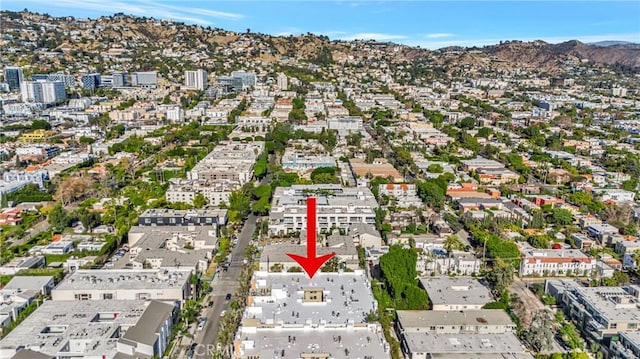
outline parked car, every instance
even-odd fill
[[[214,301],[212,300],[208,302],[208,307],[212,307],[214,305]]]
[[[220,313],[220,317],[224,317],[226,314],[226,310],[224,310]]]
[[[231,300],[232,296],[232,295],[231,293],[227,293],[225,298],[227,301]]]

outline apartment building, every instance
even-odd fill
[[[480,310],[486,304],[494,300],[488,288],[477,280],[471,277],[421,277],[420,283],[427,293],[430,301],[431,310],[435,311],[472,310]]]
[[[163,268],[161,269],[126,269],[122,270],[112,269],[76,270],[61,282],[51,293],[52,300],[57,301],[110,300],[156,300],[168,302],[179,306],[190,297],[191,287],[189,280],[192,273],[192,269],[184,268]]]
[[[125,257],[128,261],[127,266],[134,269],[148,268],[153,269],[181,267],[203,272],[207,267],[214,254],[218,244],[215,229],[201,226],[139,226],[132,227],[128,234],[128,244],[130,248],[129,252]]]
[[[144,357],[149,358],[162,356],[169,344],[174,316],[174,305],[156,301],[133,300],[67,301],[49,300],[44,302],[18,326],[0,341],[0,359],[11,359],[20,349],[30,349],[50,357],[63,358],[100,358],[107,359]]]
[[[256,272],[253,277],[247,306],[243,315],[242,324],[235,336],[232,358],[240,359],[263,358],[276,356],[281,359],[322,358],[348,359],[353,358],[381,359],[390,358],[389,345],[384,338],[380,324],[366,322],[367,314],[377,311],[377,303],[371,292],[369,280],[361,269],[350,273],[317,273],[311,281],[304,273],[278,273]]]
[[[38,169],[38,170],[29,171],[25,170],[11,170],[3,173],[3,180],[7,182],[26,182],[36,184],[41,190],[45,190],[45,182],[49,180],[49,172],[45,170]]]
[[[307,153],[290,148],[287,148],[281,160],[282,168],[286,170],[294,171],[303,173],[312,171],[317,168],[328,167],[336,167],[336,160],[331,155],[325,154],[317,154]]]
[[[324,185],[295,185],[287,188],[277,187],[272,200],[269,222],[269,232],[273,235],[301,231],[306,229],[306,198],[312,196],[317,198],[317,221],[318,229],[325,230],[335,227],[340,228],[346,228],[356,223],[375,224],[375,214],[374,209],[379,206],[369,188],[361,188],[343,187],[339,185],[326,184]]]
[[[207,72],[201,69],[193,71],[186,70],[184,75],[185,79],[185,87],[193,89],[201,90],[205,90],[208,85],[207,80],[208,76]]]
[[[236,182],[241,186],[250,181],[253,177],[253,167],[259,155],[264,151],[265,143],[260,141],[246,142],[236,142],[228,141],[220,144],[202,160],[197,163],[192,170],[188,172],[187,178],[191,180],[232,180]]]
[[[585,254],[581,251],[576,249],[541,249],[535,248],[524,242],[520,242],[518,245],[522,256],[519,273],[524,276],[531,275],[546,276],[583,275],[589,275],[598,268],[596,259]]]
[[[612,340],[610,344],[608,356],[611,359],[631,359],[640,358],[640,331],[633,332],[622,332],[618,333],[617,338],[619,340]]]
[[[604,345],[605,351],[611,338],[621,332],[637,332],[640,327],[640,287],[633,285],[622,287],[583,287],[578,282],[571,280],[546,280],[545,285],[545,292],[555,297],[559,305],[561,305],[568,318],[572,320],[576,326],[582,333],[587,342]]]
[[[423,204],[421,199],[417,195],[416,184],[402,184],[380,184],[378,190],[379,196],[387,196],[393,199],[396,206],[405,208],[413,206],[418,207],[422,207]]]
[[[213,226],[215,227],[225,225],[227,221],[227,209],[187,210],[158,209],[147,209],[138,217],[138,224],[142,226]]]
[[[407,358],[412,359],[451,358],[471,357],[476,358],[496,358],[533,359],[532,355],[527,353],[515,334],[516,326],[504,310],[432,311],[414,311],[398,310],[396,314],[395,331],[401,342],[401,347]]]
[[[195,180],[171,179],[169,187],[165,195],[167,202],[172,203],[181,202],[193,205],[193,200],[197,194],[202,194],[207,200],[207,205],[216,207],[224,203],[228,203],[228,199],[232,191],[239,188],[237,184],[230,180]]]
[[[0,327],[5,327],[18,318],[19,314],[30,304],[34,301],[41,295],[48,295],[54,286],[54,280],[52,276],[14,276],[4,287],[0,289]]]

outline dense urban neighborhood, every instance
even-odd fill
[[[140,358],[329,359],[494,359],[640,359],[640,45],[505,41],[495,46],[430,50],[378,41],[340,41],[317,35],[273,36],[250,31],[240,32],[121,14],[93,19],[53,16],[26,11],[0,11],[0,205],[0,359],[136,359]],[[291,254],[304,255],[312,243],[320,255],[334,254],[311,279]],[[316,228],[308,228],[307,198],[316,198]]]

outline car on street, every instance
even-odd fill
[[[202,329],[203,331],[205,324],[206,326],[207,318],[202,318],[199,323],[197,329],[198,331],[202,331]]]
[[[214,305],[214,301],[212,300],[208,302],[208,307],[212,307]]]
[[[191,359],[194,357],[195,351],[196,348],[198,344],[196,343],[192,343],[187,351],[187,359]]]
[[[227,293],[225,299],[225,300],[229,301],[230,299],[231,301],[232,295],[231,293]]]

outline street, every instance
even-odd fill
[[[250,214],[243,227],[238,237],[238,242],[232,251],[232,261],[227,271],[221,271],[216,275],[211,283],[212,291],[210,298],[205,303],[210,300],[214,301],[213,307],[202,310],[203,317],[207,317],[207,322],[203,330],[195,333],[195,342],[203,345],[214,344],[217,335],[220,313],[224,310],[228,310],[231,301],[225,301],[225,296],[229,293],[235,295],[238,285],[238,279],[243,269],[245,250],[252,240],[252,235],[256,228],[257,216]],[[204,348],[196,351],[194,358],[208,358],[211,356]],[[186,355],[183,348],[180,358],[184,358]]]

